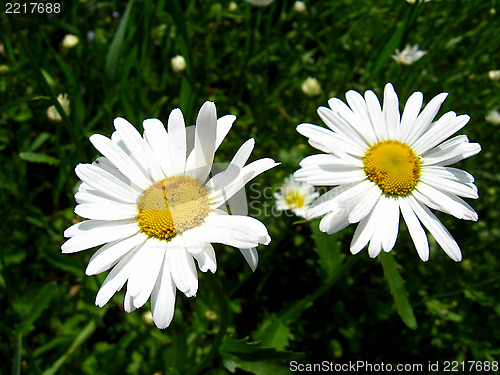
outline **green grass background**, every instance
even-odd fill
[[[62,232],[76,220],[73,197],[79,182],[74,172],[75,164],[91,162],[99,155],[87,139],[93,132],[110,136],[114,117],[123,116],[142,130],[141,121],[155,116],[165,123],[171,110],[180,106],[188,123],[194,123],[198,110],[205,100],[215,101],[219,116],[230,113],[238,118],[215,158],[226,163],[244,141],[253,136],[257,144],[250,160],[271,156],[282,165],[258,177],[252,188],[249,214],[266,223],[273,242],[260,250],[261,262],[253,275],[238,250],[217,245],[218,268],[215,278],[224,290],[230,309],[228,335],[203,373],[288,373],[288,362],[293,359],[304,362],[364,360],[373,363],[423,363],[439,361],[496,361],[500,360],[499,240],[500,127],[485,122],[486,113],[500,106],[500,81],[489,80],[488,71],[500,68],[500,2],[493,0],[437,0],[412,5],[403,0],[366,0],[306,1],[307,13],[293,12],[293,1],[277,1],[261,9],[239,0],[237,10],[229,10],[229,1],[132,0],[128,2],[87,0],[63,3],[58,16],[6,14],[4,4],[0,16],[0,162],[0,374],[173,374],[189,372],[208,355],[221,321],[219,306],[205,274],[201,274],[198,297],[189,299],[178,293],[174,320],[169,328],[160,331],[143,318],[150,304],[127,315],[123,310],[123,290],[102,309],[94,306],[95,295],[106,274],[87,278],[83,273],[92,251],[61,255]],[[467,222],[437,213],[462,248],[464,261],[455,264],[430,237],[431,254],[429,262],[421,262],[403,223],[393,252],[418,326],[411,330],[398,315],[380,260],[369,258],[366,250],[355,256],[348,252],[354,226],[330,237],[317,232],[318,223],[297,223],[293,216],[270,214],[274,203],[269,191],[275,191],[304,157],[315,152],[295,129],[300,122],[321,123],[315,110],[333,96],[343,99],[345,91],[373,89],[381,99],[385,82],[392,82],[403,104],[413,91],[423,91],[425,103],[443,90],[450,93],[439,114],[452,110],[472,117],[461,133],[483,146],[481,154],[455,165],[474,174],[481,198],[471,203],[479,215],[479,222]],[[412,66],[400,66],[389,56],[407,44],[417,44],[428,53]],[[72,112],[59,123],[49,122],[46,111],[59,93],[68,93]],[[318,79],[323,90],[319,96],[307,97],[300,86],[309,75]],[[182,75],[171,72],[170,59],[179,53],[187,59],[187,69]],[[62,48],[61,41],[68,32],[78,36],[81,42],[73,49]]]

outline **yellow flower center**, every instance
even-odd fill
[[[139,212],[137,219],[141,230],[149,236],[161,239],[169,240],[181,233],[187,230],[201,225],[210,211],[209,198],[205,188],[194,179],[187,176],[179,176],[177,177],[169,177],[156,182],[144,192],[138,204]]]
[[[404,196],[410,193],[416,186],[419,181],[420,175],[420,163],[419,158],[409,146],[401,142],[389,140],[374,144],[366,153],[363,159],[364,163],[364,170],[369,180],[377,184],[386,196]]]
[[[286,203],[289,207],[298,208],[302,207],[304,204],[305,200],[303,196],[294,190],[293,192],[288,193],[286,197]]]

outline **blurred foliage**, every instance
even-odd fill
[[[0,333],[0,372],[35,374],[175,374],[187,372],[208,355],[220,322],[217,301],[201,273],[199,294],[193,300],[178,294],[174,322],[164,331],[153,327],[147,306],[129,314],[123,313],[123,290],[102,309],[94,306],[95,295],[105,275],[86,277],[83,272],[92,251],[62,256],[63,230],[78,219],[73,212],[75,191],[79,183],[73,171],[77,163],[91,162],[97,155],[87,138],[96,132],[110,136],[113,118],[123,116],[140,128],[143,119],[157,117],[165,123],[171,110],[179,106],[190,124],[204,100],[216,101],[219,116],[230,113],[239,117],[217,155],[215,161],[227,162],[246,139],[254,136],[257,145],[251,158],[273,157],[283,165],[259,177],[248,192],[250,214],[265,223],[273,240],[262,252],[259,267],[253,275],[236,249],[216,247],[219,267],[216,276],[227,296],[230,308],[228,334],[206,371],[213,374],[252,372],[258,374],[287,372],[289,361],[368,361],[372,363],[425,363],[438,360],[498,360],[500,352],[499,248],[500,238],[500,185],[499,128],[484,121],[485,114],[500,107],[500,81],[489,80],[487,71],[500,69],[500,4],[495,0],[436,0],[412,5],[403,0],[306,1],[307,13],[293,12],[293,1],[274,1],[269,7],[257,7],[240,0],[231,9],[228,1],[131,0],[127,2],[83,0],[64,2],[59,14],[0,14],[0,239]],[[380,261],[369,259],[366,251],[354,256],[348,252],[353,226],[329,237],[316,230],[317,223],[294,222],[292,217],[274,210],[272,193],[305,155],[315,153],[294,129],[301,122],[321,123],[315,110],[333,96],[343,98],[346,91],[372,89],[381,97],[385,83],[392,81],[403,105],[413,91],[422,91],[426,102],[443,90],[450,93],[440,113],[451,110],[471,115],[470,123],[461,132],[482,145],[482,153],[457,165],[474,174],[481,198],[472,203],[481,218],[476,223],[466,222],[438,214],[460,245],[465,259],[458,264],[449,259],[430,237],[431,260],[422,263],[403,224],[389,262],[393,266],[388,284]],[[417,44],[428,53],[412,66],[397,65],[390,55],[407,44]],[[306,97],[300,87],[308,76],[315,77],[323,89],[318,97]],[[178,54],[185,56],[188,70],[178,75],[172,72],[169,60]],[[411,304],[417,329],[409,329],[396,312],[407,314]],[[67,33],[77,35],[79,43],[69,50],[60,44]],[[65,92],[72,105],[67,116],[55,98]],[[52,104],[61,115],[61,122],[51,122],[45,114]]]

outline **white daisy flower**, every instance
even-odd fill
[[[276,200],[276,206],[278,210],[291,210],[296,216],[305,217],[305,212],[308,207],[320,194],[314,190],[314,186],[307,183],[295,181],[293,175],[286,178],[284,183],[280,188],[280,192],[273,193]]]
[[[397,63],[405,65],[410,65],[418,60],[428,52],[420,50],[418,44],[413,46],[407,44],[403,50],[396,49],[395,54],[391,56]]]
[[[310,124],[302,124],[297,127],[298,132],[307,137],[312,146],[326,153],[306,157],[300,162],[301,168],[293,174],[297,180],[317,185],[337,186],[314,201],[306,212],[307,220],[324,215],[319,229],[330,234],[337,232],[353,223],[358,223],[350,247],[352,254],[360,252],[369,242],[368,250],[370,257],[376,257],[382,249],[387,252],[391,251],[396,241],[401,211],[421,260],[427,261],[429,257],[428,239],[420,223],[425,226],[448,255],[456,261],[460,261],[462,257],[458,244],[429,208],[442,211],[461,219],[477,221],[477,213],[460,197],[479,198],[473,176],[465,171],[446,166],[479,153],[482,147],[476,143],[469,143],[467,136],[461,135],[445,140],[459,130],[470,120],[468,115],[457,115],[453,112],[446,113],[437,121],[432,122],[448,93],[441,93],[431,100],[420,113],[423,97],[422,93],[416,92],[410,96],[400,117],[398,96],[390,83],[385,86],[383,109],[373,91],[366,91],[364,98],[357,91],[346,92],[347,105],[338,98],[329,99],[330,108],[320,107],[318,113],[329,129]]]
[[[244,187],[246,183],[261,173],[277,165],[271,158],[261,159],[245,165],[254,147],[254,140],[250,139],[241,146],[226,169],[207,180],[213,163],[215,152],[231,128],[236,116],[228,115],[217,120],[215,104],[207,101],[200,109],[193,134],[187,134],[182,112],[175,108],[168,118],[168,133],[159,119],[150,119],[143,121],[144,133],[143,138],[135,127],[121,117],[114,120],[115,131],[110,139],[100,134],[91,135],[90,141],[102,155],[93,164],[77,164],[76,173],[83,182],[75,196],[77,203],[74,213],[87,219],[68,228],[63,234],[69,238],[62,246],[62,253],[72,253],[102,245],[92,256],[86,270],[86,275],[94,275],[112,269],[97,294],[96,305],[102,307],[127,282],[124,304],[125,311],[129,312],[144,305],[151,295],[151,308],[155,324],[161,329],[170,325],[174,312],[176,288],[189,297],[196,295],[198,287],[198,278],[194,259],[202,272],[216,272],[216,256],[211,243],[220,243],[239,248],[252,269],[256,268],[258,259],[257,244],[267,244],[271,241],[266,228],[260,221],[247,216],[229,215],[221,209],[227,200]]]

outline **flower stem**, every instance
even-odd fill
[[[211,349],[208,355],[194,368],[188,374],[197,374],[203,371],[211,362],[218,351],[221,344],[226,333],[228,325],[229,311],[227,300],[224,292],[212,273],[208,272],[206,274],[208,278],[209,284],[212,290],[219,305],[220,315],[220,327]]]

